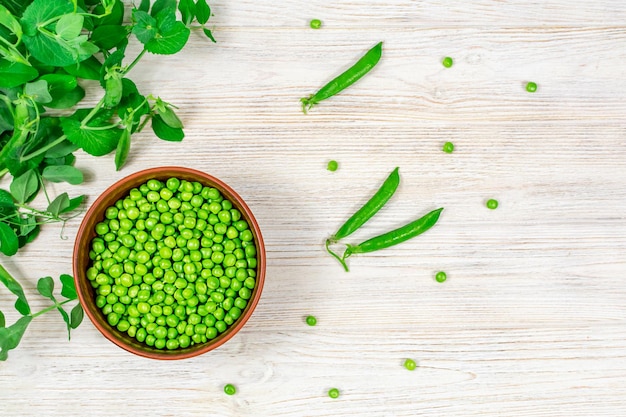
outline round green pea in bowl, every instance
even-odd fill
[[[78,232],[74,250],[74,274],[79,298],[89,318],[104,336],[127,351],[153,359],[181,359],[198,355],[218,347],[235,335],[250,317],[260,298],[265,276],[265,251],[260,229],[249,207],[237,193],[220,180],[202,172],[180,167],[162,167],[138,172],[114,184],[97,199],[87,213]]]

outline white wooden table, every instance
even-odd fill
[[[137,170],[160,165],[179,165],[203,170],[226,181],[246,199],[262,226],[268,254],[267,282],[258,308],[242,332],[219,349],[190,361],[158,362],[133,356],[105,340],[87,320],[68,342],[61,319],[52,313],[36,319],[8,361],[0,364],[0,408],[3,416],[560,416],[626,416],[626,6],[621,0],[571,1],[475,0],[462,2],[394,0],[304,1],[212,0],[215,45],[195,34],[183,52],[170,57],[147,56],[131,75],[142,92],[160,96],[178,106],[187,136],[181,144],[159,141],[147,130],[135,138],[127,167],[115,173],[113,155],[97,159],[80,153],[76,165],[86,173],[87,182],[66,189],[87,194],[91,201],[113,182]],[[373,193],[395,166],[400,166],[401,185],[389,204],[353,239],[357,241],[400,225],[439,206],[446,207],[437,226],[429,232],[394,249],[352,258],[350,274],[324,252],[323,241]],[[65,227],[50,226],[20,255],[1,262],[23,280],[32,304],[44,306],[34,289],[38,277],[71,272],[71,251],[81,216]],[[383,39],[383,58],[374,70],[353,87],[303,116],[298,99],[315,91]],[[402,368],[404,358],[414,358],[419,366],[413,373]],[[440,285],[432,278],[439,269],[448,272],[448,281]],[[226,382],[236,385],[239,393],[229,397],[221,390]],[[501,207],[493,211],[484,207],[487,198],[498,198]],[[311,17],[323,20],[323,29],[313,30],[307,26]],[[526,81],[537,81],[538,91],[531,95],[524,90]],[[0,289],[1,306],[8,307],[14,298]],[[446,140],[457,146],[453,155],[440,151]],[[303,323],[309,313],[319,318],[316,328]],[[456,63],[448,70],[439,63],[448,54]],[[326,170],[330,158],[341,164],[334,174]],[[342,396],[330,400],[327,390],[338,387]]]

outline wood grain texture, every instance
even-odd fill
[[[626,9],[621,1],[408,1],[219,1],[212,2],[215,45],[194,34],[183,53],[166,57],[146,56],[131,74],[142,92],[151,92],[178,106],[188,136],[179,144],[160,142],[147,131],[136,136],[126,168],[115,173],[113,158],[78,155],[77,164],[88,180],[81,186],[53,185],[54,192],[88,193],[91,201],[114,181],[142,168],[175,164],[203,170],[226,181],[249,203],[263,230],[268,254],[267,282],[259,306],[242,332],[218,350],[188,361],[164,363],[131,356],[104,339],[88,321],[67,342],[61,319],[50,313],[35,320],[18,349],[0,367],[0,404],[6,416],[376,416],[626,416],[626,167]],[[427,233],[394,249],[351,258],[348,275],[323,249],[322,241],[367,199],[395,166],[400,166],[401,185],[389,204],[364,228],[353,235],[356,242],[402,224],[439,206],[445,207],[439,224]],[[63,230],[51,225],[18,256],[1,261],[13,274],[24,278],[32,304],[43,307],[34,292],[37,277],[68,272],[79,216]],[[315,91],[381,39],[386,43],[381,63],[355,86],[303,115],[297,99]],[[221,391],[225,382],[237,385],[238,393],[230,398]],[[0,304],[6,312],[13,298],[0,288]],[[324,27],[316,32],[306,26],[311,18],[322,19]],[[524,84],[532,79],[540,86],[536,94],[525,93]],[[448,282],[437,284],[432,276],[441,269],[448,273]],[[408,356],[420,365],[411,373],[401,366]],[[447,54],[455,59],[454,67],[445,70],[439,61]],[[489,197],[501,201],[495,212],[483,207]],[[100,98],[97,86],[88,85],[88,101]],[[342,396],[334,401],[325,394],[332,387],[340,388]],[[440,149],[448,139],[457,147],[451,156]],[[332,158],[341,165],[334,174],[324,168]],[[303,323],[309,313],[319,318],[316,328]]]

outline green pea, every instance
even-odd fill
[[[404,367],[408,370],[412,371],[416,369],[417,363],[412,359],[409,358],[404,361]]]
[[[435,280],[440,283],[444,282],[447,278],[447,274],[445,272],[441,271],[438,271],[435,276]]]
[[[319,29],[321,28],[322,24],[321,20],[317,19],[312,19],[309,24],[312,29]]]
[[[526,91],[530,93],[532,93],[536,92],[538,87],[536,83],[534,82],[528,82],[526,85]]]
[[[314,326],[317,324],[317,320],[315,316],[310,315],[306,317],[306,323],[310,326]]]
[[[447,68],[449,68],[453,66],[453,59],[450,57],[445,57],[442,61],[442,65]]]
[[[329,397],[335,399],[339,397],[340,395],[340,393],[338,389],[336,388],[331,388],[328,392]]]
[[[493,210],[497,209],[499,204],[497,200],[493,199],[489,199],[486,203],[486,207],[492,210]]]
[[[446,142],[443,146],[443,152],[448,153],[452,153],[454,150],[454,144],[451,142]]]
[[[327,164],[327,170],[333,172],[337,171],[338,167],[338,162],[334,160],[330,160]]]

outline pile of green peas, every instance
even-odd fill
[[[239,318],[249,302],[256,284],[257,253],[253,235],[241,212],[215,188],[204,186],[198,182],[170,178],[164,182],[154,179],[149,180],[105,210],[105,219],[95,226],[96,237],[92,240],[89,254],[91,262],[86,274],[95,291],[97,307],[101,309],[110,325],[153,348],[173,350],[207,342],[222,333]]]

